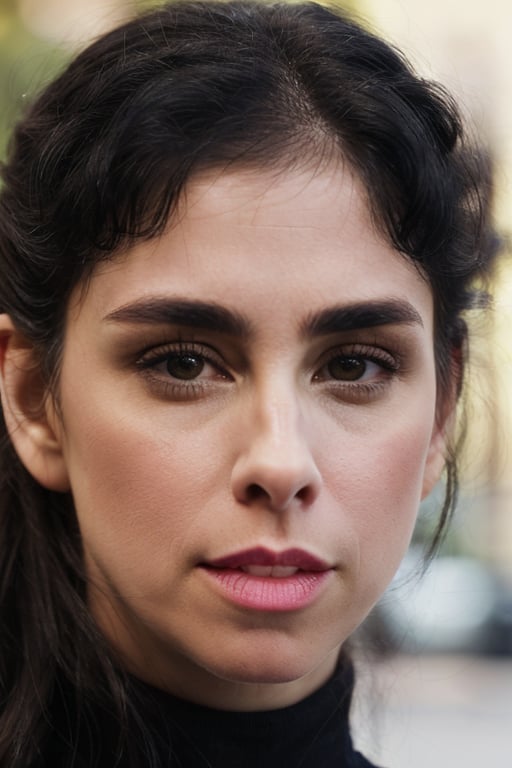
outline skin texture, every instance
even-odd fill
[[[335,164],[321,171],[209,173],[191,182],[172,224],[161,238],[140,244],[97,268],[86,290],[77,290],[70,303],[60,378],[58,412],[47,399],[46,420],[32,421],[13,438],[27,467],[45,486],[73,491],[90,578],[89,603],[95,618],[130,670],[151,683],[191,700],[227,709],[262,709],[288,705],[311,693],[332,673],[341,645],[369,611],[391,579],[410,540],[419,501],[437,480],[444,446],[442,426],[436,423],[436,382],[433,343],[433,302],[430,288],[418,271],[374,230],[362,187],[347,169]],[[296,610],[255,610],[235,604],[201,566],[253,546],[276,552],[299,547],[325,562],[329,570],[312,602]],[[8,363],[23,351],[14,331],[4,320],[3,398],[11,425],[16,423],[22,387]],[[228,310],[244,322],[243,334],[199,320],[176,319],[175,302],[206,302]],[[351,320],[353,327],[311,326],[312,318],[328,309],[372,304],[371,320]],[[394,303],[385,323],[375,324],[374,304]],[[174,303],[167,323],[160,310],[165,301]],[[193,379],[178,378],[192,368]]]

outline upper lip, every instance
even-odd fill
[[[230,568],[234,569],[252,565],[271,566],[287,566],[306,571],[325,571],[331,568],[328,563],[303,549],[297,548],[291,548],[280,551],[273,551],[263,547],[254,547],[227,555],[207,562],[206,565],[215,568]]]

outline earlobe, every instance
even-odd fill
[[[425,499],[430,493],[440,478],[446,462],[446,450],[447,452],[445,425],[441,427],[436,426],[430,442],[424,469],[421,499]]]
[[[452,379],[453,383],[448,393],[443,396],[438,405],[435,422],[427,454],[423,479],[422,500],[428,496],[439,480],[446,464],[449,451],[449,440],[453,433],[455,426],[457,400],[460,393],[460,362],[454,361],[452,368]]]
[[[0,314],[0,392],[4,417],[10,438],[21,461],[33,477],[44,487],[55,491],[64,492],[69,490],[69,481],[62,449],[62,435],[61,424],[55,409],[53,398],[46,385],[32,345],[15,327],[8,315]]]

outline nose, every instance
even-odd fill
[[[313,455],[306,422],[298,401],[289,396],[263,398],[252,408],[242,440],[242,446],[232,471],[232,490],[236,499],[243,504],[260,504],[274,511],[283,511],[295,504],[304,507],[311,506],[320,493],[322,478]]]

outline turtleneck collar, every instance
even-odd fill
[[[182,700],[136,681],[133,686],[138,690],[137,697],[150,716],[151,730],[157,735],[158,751],[162,766],[177,766],[191,768],[310,768],[372,768],[370,764],[353,749],[349,727],[349,712],[353,681],[353,667],[347,662],[340,666],[333,677],[317,691],[295,705],[270,711],[236,712],[213,709]]]
[[[344,659],[331,679],[305,699],[289,707],[267,711],[236,712],[213,709],[185,701],[133,678],[127,679],[128,731],[120,731],[118,721],[113,712],[84,699],[68,684],[60,684],[52,711],[50,737],[46,748],[31,768],[170,768],[375,768],[353,748],[349,726],[349,710],[354,681],[353,668],[349,661]],[[120,755],[119,748],[121,743],[125,745]]]

